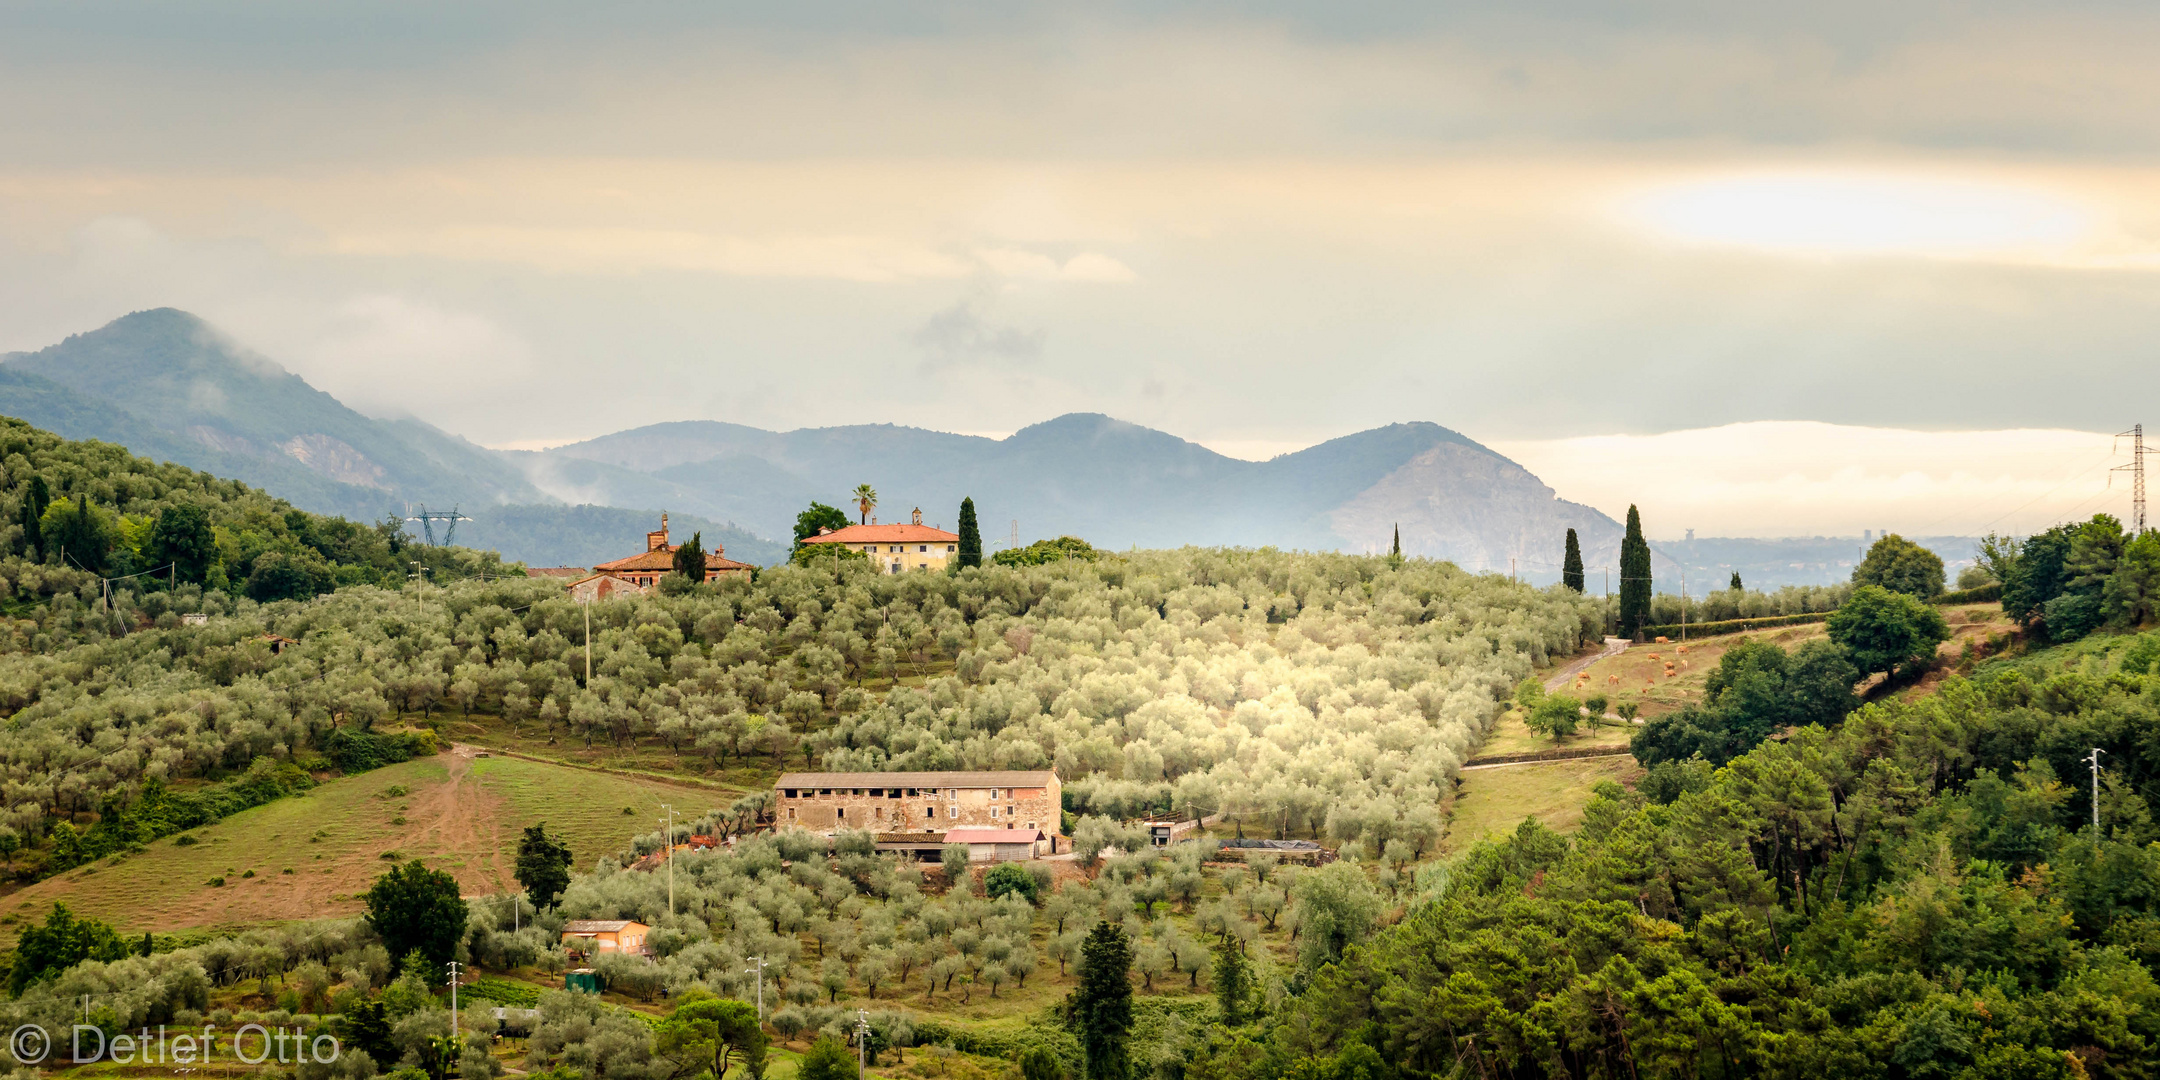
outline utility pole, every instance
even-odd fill
[[[591,601],[583,603],[585,628],[584,635],[585,669],[585,684],[589,689],[592,678],[591,630],[590,621]]]
[[[675,913],[675,904],[673,874],[674,850],[672,831],[672,820],[676,813],[669,804],[661,804],[665,815],[663,819],[663,840],[667,863],[669,912],[671,919]]]
[[[1511,556],[1510,562],[1511,566],[1510,578],[1511,584],[1516,582],[1517,578],[1517,569],[1516,565],[1517,561],[1516,557]]]
[[[2129,464],[2115,467],[2112,471],[2130,471],[2132,475],[2132,529],[2133,535],[2142,534],[2146,527],[2145,478],[2143,464],[2144,449],[2142,435],[2142,423],[2134,425],[2130,431],[2119,434],[2117,438],[2129,437],[2133,439],[2132,460]]]
[[[450,975],[451,1007],[453,1022],[453,1041],[458,1031],[458,1012],[457,993],[460,970],[460,964],[454,960],[447,963]]]
[[[855,1025],[859,1051],[858,1080],[862,1080],[866,1074],[867,1062],[867,1046],[870,1033],[866,1010],[859,1008],[857,1020]]]
[[[755,994],[756,1009],[759,1020],[763,1023],[762,1002],[762,994],[763,972],[766,966],[766,960],[761,956],[751,958],[753,965],[744,969],[745,972],[752,972],[756,974],[757,982]]]
[[[2095,830],[2095,846],[2097,851],[2100,822],[2098,776],[2100,768],[2097,760],[2105,751],[2099,748],[2093,748],[2087,758],[2091,768],[2092,798],[2092,823]]]

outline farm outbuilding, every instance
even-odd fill
[[[564,925],[561,940],[571,950],[589,955],[616,953],[632,955],[650,955],[646,940],[651,928],[645,924],[628,920],[572,920]]]
[[[1040,829],[959,828],[946,831],[943,838],[945,844],[966,844],[970,850],[970,862],[989,863],[1032,860],[1042,853],[1041,846],[1047,837]]]

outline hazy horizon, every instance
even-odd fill
[[[2027,526],[2115,498],[2100,464],[2061,488],[2072,457],[2129,427],[2160,340],[2160,123],[2143,104],[2159,86],[2160,13],[2101,2],[1736,9],[1718,5],[1146,5],[978,10],[932,5],[807,4],[780,10],[595,10],[550,3],[278,10],[121,1],[1,10],[0,350],[36,349],[140,307],[193,311],[366,413],[411,415],[489,446],[545,446],[664,420],[714,419],[773,429],[887,421],[967,432],[1008,431],[1069,411],[1103,412],[1251,459],[1400,420],[1429,419],[1511,452],[1567,497],[1740,536],[1894,517]]]

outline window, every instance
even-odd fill
[[[990,815],[992,818],[996,818],[1000,816],[1000,809],[993,805],[990,809]]]
[[[949,553],[956,551],[956,545],[947,545],[945,550]]]
[[[957,804],[948,808],[948,818],[957,818],[958,814],[958,809]]]
[[[795,820],[797,815],[796,808],[790,807],[787,810],[787,816],[788,820]]]
[[[784,789],[784,796],[791,799],[797,797],[797,789]]]
[[[872,544],[867,544],[863,546],[863,551],[866,553],[875,553],[876,549],[876,545]]]
[[[846,806],[837,807],[836,813],[839,820],[844,822],[846,819]]]
[[[1026,823],[1026,828],[1030,830],[1037,830],[1038,826],[1037,822],[1031,821]]]
[[[935,806],[925,807],[925,818],[935,818]]]
[[[928,546],[925,544],[921,545],[918,545],[918,553],[926,553],[928,550]]]
[[[873,820],[883,820],[883,807],[873,808]]]

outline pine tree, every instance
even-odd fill
[[[971,496],[963,499],[959,512],[957,565],[962,568],[980,567],[982,563],[982,545],[976,511]]]
[[[1563,564],[1563,584],[1578,593],[1585,592],[1584,567],[1576,529],[1570,528],[1566,531],[1565,542],[1565,552]]]
[[[706,557],[701,545],[701,532],[696,532],[689,541],[677,547],[673,554],[673,571],[694,583],[702,582],[706,579],[707,566]]]
[[[1744,588],[1741,576],[1736,569],[1731,576],[1729,585],[1729,589],[1733,591],[1740,591]]]
[[[1652,588],[1651,552],[1643,536],[1638,508],[1631,504],[1627,515],[1626,530],[1621,547],[1619,562],[1621,581],[1618,616],[1619,635],[1631,638],[1650,619]]]
[[[1086,1080],[1126,1080],[1130,1076],[1129,1039],[1133,1024],[1132,989],[1129,976],[1135,952],[1122,927],[1104,920],[1090,931],[1083,945],[1078,975],[1080,984],[1071,997],[1069,1010],[1083,1049]]]

